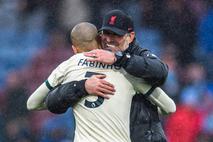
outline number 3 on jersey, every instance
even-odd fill
[[[99,95],[96,101],[91,101],[85,100],[84,105],[89,108],[96,108],[103,104],[104,100],[104,98],[100,96]],[[90,77],[93,75],[103,75],[101,73],[91,72],[87,71],[89,72],[86,72],[85,77],[89,78]]]

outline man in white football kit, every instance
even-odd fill
[[[79,103],[73,108],[76,121],[75,139],[74,142],[93,142],[99,141],[103,142],[105,141],[126,142],[130,141],[129,130],[129,120],[131,101],[135,91],[132,85],[126,78],[123,74],[123,70],[113,65],[108,65],[101,63],[97,62],[87,61],[88,57],[85,57],[82,52],[81,54],[77,54],[72,57],[58,66],[51,74],[48,78],[46,84],[52,87],[69,82],[76,80],[80,80],[85,79],[95,74],[106,74],[106,80],[114,85],[116,90],[115,95],[108,100],[101,97],[91,96],[91,95],[81,99]],[[45,95],[39,98],[39,95],[40,94],[47,94],[48,91],[40,91],[44,89],[44,85],[41,85],[33,94],[29,99],[27,104],[28,108],[32,109],[45,107],[37,104],[43,104],[42,101],[45,97]],[[85,49],[72,47],[76,53],[78,53],[86,50]],[[161,102],[155,98],[152,100],[159,103],[161,108],[164,109],[165,105],[158,102]],[[82,26],[82,24],[79,24],[72,30],[73,34],[78,31],[78,26]],[[167,103],[171,103],[171,99],[165,98],[165,100],[168,100]],[[33,103],[33,101],[36,96],[38,99]],[[135,85],[134,85],[137,89],[142,87]],[[35,107],[31,107],[32,102]],[[143,92],[143,89],[139,90]],[[167,109],[163,110],[167,112]],[[86,42],[87,44],[90,42]],[[131,76],[129,79],[131,80]],[[82,23],[87,24],[89,23]]]
[[[129,119],[131,102],[132,98],[135,93],[133,86],[115,66],[111,66],[95,62],[88,62],[86,57],[81,53],[73,56],[68,60],[64,62],[55,69],[51,74],[48,79],[49,84],[53,87],[57,86],[59,84],[69,82],[76,80],[80,80],[85,79],[89,77],[93,74],[97,74],[97,73],[106,75],[106,80],[114,85],[116,90],[115,94],[108,100],[101,97],[93,96],[89,96],[82,99],[73,109],[76,122],[75,138],[75,142],[90,141],[88,142],[96,141],[100,141],[102,142],[107,141],[122,142],[126,142],[130,141],[129,132]]]

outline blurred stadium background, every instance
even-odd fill
[[[100,27],[103,14],[110,9],[118,8],[130,13],[134,20],[136,28],[137,39],[143,47],[148,48],[156,54],[168,64],[170,69],[167,81],[163,87],[170,97],[174,99],[177,105],[177,112],[171,115],[162,118],[162,122],[166,132],[169,142],[213,142],[213,60],[211,59],[213,56],[213,4],[212,0],[111,0],[9,0],[0,0],[0,88],[0,142],[66,142],[73,138],[73,125],[70,109],[66,114],[60,115],[56,115],[52,114],[47,111],[33,112],[26,111],[26,101],[29,96],[47,77],[56,66],[73,54],[66,38],[67,31],[74,25],[82,21],[89,21]]]

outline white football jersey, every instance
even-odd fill
[[[105,99],[101,97],[93,96],[92,95],[82,98],[78,104],[73,108],[76,124],[75,135],[74,142],[130,142],[129,118],[130,114],[130,110],[132,98],[135,93],[134,89],[132,85],[124,76],[121,72],[119,68],[112,65],[107,65],[102,63],[96,62],[88,62],[86,57],[81,53],[73,56],[69,59],[60,64],[51,74],[48,79],[48,81],[52,87],[54,87],[59,84],[63,84],[72,81],[85,79],[89,77],[94,74],[104,74],[107,76],[105,80],[106,80],[114,85],[116,90],[115,95],[112,95],[110,99]]]

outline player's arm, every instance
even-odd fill
[[[42,110],[47,109],[46,102],[45,104],[45,99],[47,96],[49,91],[53,89],[49,83],[47,79],[46,81],[39,86],[30,96],[27,101],[27,109],[30,110]]]
[[[136,89],[137,90],[147,97],[148,100],[149,98],[149,100],[160,108],[158,111],[162,114],[167,114],[174,113],[176,110],[176,106],[173,100],[159,87],[152,87],[152,86],[147,84],[143,82],[144,83],[138,83],[135,81],[133,82],[134,86]]]
[[[54,70],[53,71],[48,78],[48,80],[47,80],[40,85],[30,96],[27,101],[27,109],[30,110],[40,110],[47,109],[45,102],[45,98],[47,97],[49,91],[62,82],[60,81],[63,80],[63,67],[61,67],[62,65],[66,63],[67,62],[65,62],[61,64]]]
[[[45,83],[41,84],[32,94],[28,99],[27,102],[27,109],[30,110],[41,110],[46,109],[46,105],[44,101],[49,91],[49,90]]]
[[[70,82],[65,85],[59,85],[58,87],[52,88],[47,81],[39,86],[32,94],[28,99],[27,102],[27,109],[30,110],[43,110],[48,108],[50,111],[54,111],[55,110],[60,111],[60,113],[65,112],[68,108],[69,107],[73,105],[71,104],[75,104],[75,102],[79,101],[79,99],[87,95],[87,92],[83,90],[85,90],[84,84],[85,82],[85,80],[81,80],[83,81],[74,81]],[[67,93],[70,95],[63,95]],[[45,98],[49,97],[48,98],[48,99]],[[65,92],[63,91],[66,90]],[[52,94],[50,95],[47,94]]]
[[[148,99],[159,107],[161,109],[158,109],[158,112],[162,114],[167,114],[174,113],[176,110],[176,105],[172,99],[159,87],[155,88],[153,92],[148,97]]]

